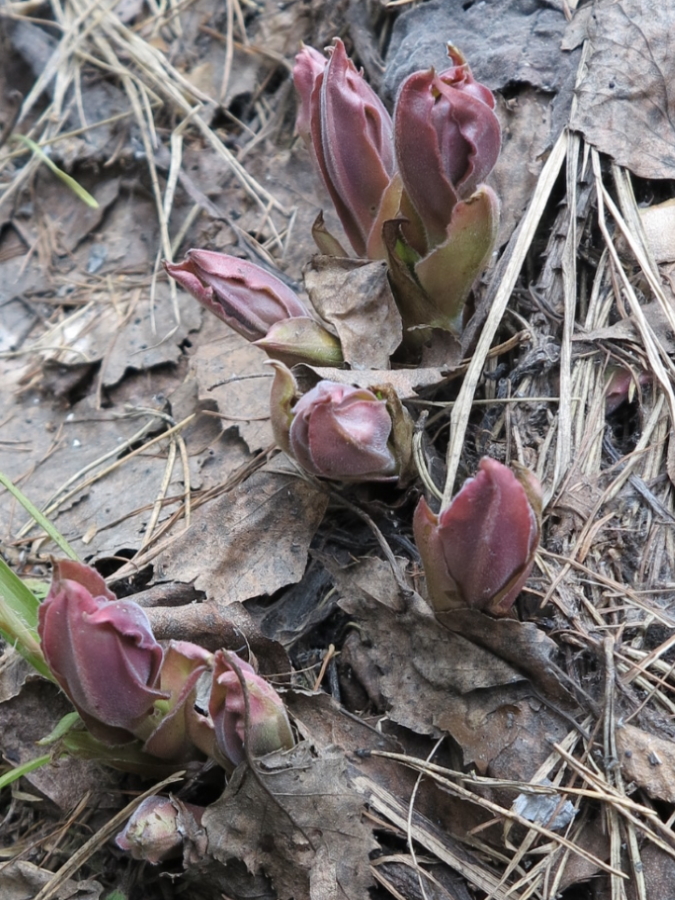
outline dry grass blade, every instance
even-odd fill
[[[436,830],[418,814],[414,814],[411,832],[413,839],[428,851],[465,877],[469,882],[487,893],[494,890],[494,900],[508,900],[508,894],[497,887],[499,879],[481,864],[450,846]],[[364,776],[358,776],[353,780],[354,786],[364,797],[370,807],[405,833],[407,829],[408,809],[395,796]]]
[[[484,368],[487,355],[508,303],[552,189],[567,154],[567,135],[563,132],[558,139],[541,173],[535,194],[521,223],[507,249],[508,259],[501,282],[497,286],[492,304],[471,362],[464,377],[461,389],[450,417],[450,433],[447,455],[447,473],[442,506],[448,506],[452,498],[457,472],[462,454],[467,426],[470,418],[474,395]]]

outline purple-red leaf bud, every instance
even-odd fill
[[[277,364],[271,395],[271,420],[277,443],[312,475],[350,482],[395,480],[407,464],[411,435],[408,416],[397,397],[384,399],[373,391],[329,381],[321,381],[312,389],[298,399],[296,386],[292,374],[284,367]]]
[[[297,56],[293,75],[300,102],[296,125],[299,133],[307,143],[350,242],[358,255],[364,258],[369,250],[384,259],[384,250],[376,235],[371,236],[385,192],[395,172],[392,120],[382,102],[348,57],[343,42],[337,38],[327,61],[312,48],[304,47]]]
[[[136,729],[136,736],[144,740],[143,750],[162,759],[178,761],[188,760],[195,757],[195,744],[208,755],[212,749],[212,738],[210,726],[205,717],[196,712],[195,703],[198,680],[212,667],[213,655],[200,646],[190,642],[173,640],[168,643],[160,673],[159,686],[166,699],[157,702],[153,711]]]
[[[245,260],[212,251],[191,249],[182,263],[176,264],[164,261],[164,268],[178,283],[203,305],[238,333],[250,341],[255,341],[264,338],[275,323],[289,318],[310,316],[310,311],[290,287],[278,278],[260,267]]]
[[[169,797],[151,796],[142,801],[134,812],[124,828],[115,838],[115,842],[119,848],[130,853],[134,859],[143,860],[155,865],[161,862],[181,855],[185,836],[193,838],[198,830],[204,812],[204,808]]]
[[[213,679],[209,704],[209,712],[214,726],[216,746],[222,761],[227,767],[237,765],[246,759],[245,744],[248,739],[248,752],[253,757],[259,757],[280,749],[290,749],[295,743],[286,711],[283,702],[272,686],[256,673],[251,666],[232,653],[220,650],[215,653]]]
[[[51,587],[39,610],[38,631],[44,656],[56,680],[73,703],[89,730],[98,738],[109,743],[123,743],[131,740],[136,729],[151,711],[156,701],[167,698],[157,687],[164,652],[153,636],[149,621],[141,606],[126,600],[116,600],[99,574],[89,566],[70,560],[55,562]]]
[[[328,61],[324,55],[312,47],[303,44],[302,49],[296,56],[293,71],[293,80],[299,99],[298,111],[295,125],[297,131],[312,153],[311,125],[314,105],[319,101],[312,96],[315,89],[319,89]]]
[[[453,208],[459,200],[468,198],[492,170],[500,151],[501,133],[499,122],[494,112],[495,100],[487,87],[475,81],[462,55],[450,45],[448,51],[454,66],[438,74],[433,70],[412,73],[402,84],[396,102],[394,127],[396,154],[404,188],[426,229],[429,249],[445,240]]]
[[[456,608],[469,607],[496,615],[507,614],[525,583],[532,567],[540,536],[541,488],[534,474],[521,467],[516,473],[494,459],[482,458],[477,475],[467,480],[449,506],[436,515],[431,511],[424,498],[418,503],[413,522],[415,540],[423,561],[430,603],[437,612]]]
[[[605,374],[605,414],[612,414],[626,401],[632,402],[640,387],[644,387],[651,383],[651,376],[643,371],[638,374],[623,366],[609,366]]]

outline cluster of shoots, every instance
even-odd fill
[[[294,739],[284,705],[275,689],[234,653],[220,650],[213,654],[189,641],[170,641],[163,645],[156,640],[145,611],[133,601],[115,598],[96,569],[72,560],[55,561],[51,589],[40,606],[37,628],[42,654],[53,678],[69,698],[90,735],[102,747],[112,748],[108,758],[115,760],[115,748],[125,748],[126,767],[144,772],[155,760],[158,772],[209,756],[230,772],[248,756],[255,757],[293,746]]]
[[[390,284],[402,321],[402,358],[411,359],[434,328],[461,333],[466,302],[494,249],[499,221],[499,202],[493,190],[484,183],[498,158],[501,134],[492,93],[475,79],[459,50],[449,46],[451,66],[438,74],[433,70],[413,73],[401,86],[392,116],[349,58],[341,41],[337,39],[328,57],[307,46],[297,56],[293,75],[300,103],[296,127],[307,146],[356,257],[387,262]],[[278,277],[253,264],[224,254],[195,249],[180,264],[165,263],[166,271],[197,299],[242,336],[264,349],[271,358],[290,364],[298,362],[339,367],[344,359],[338,338],[311,308]],[[321,253],[329,257],[347,257],[340,239],[328,232],[320,215],[312,232]]]
[[[499,224],[499,201],[486,181],[498,158],[501,136],[492,91],[476,80],[460,51],[449,45],[450,67],[438,73],[433,69],[412,73],[400,86],[392,116],[348,56],[339,38],[325,55],[307,46],[297,55],[293,75],[299,103],[296,130],[305,143],[342,226],[348,244],[358,259],[386,261],[391,292],[401,317],[403,340],[393,361],[416,362],[421,346],[437,328],[459,336],[464,324],[467,299],[493,253]],[[335,367],[344,365],[340,340],[330,325],[279,278],[249,262],[207,250],[190,250],[182,264],[165,263],[166,271],[208,309],[271,357],[275,370],[271,393],[271,420],[277,444],[311,476],[345,482],[389,482],[405,488],[415,477],[411,448],[414,423],[393,388],[382,384],[356,387],[323,378],[303,396],[289,367],[296,363]],[[536,478],[525,470],[514,472],[496,460],[482,459],[476,476],[468,480],[453,501],[435,513],[423,498],[414,515],[414,535],[425,568],[428,599],[437,611],[470,606],[496,615],[507,615],[530,572],[540,537],[541,490]],[[328,232],[320,214],[312,233],[324,258],[348,256],[341,238]]]
[[[391,292],[401,319],[402,344],[392,362],[418,364],[422,345],[437,328],[458,336],[464,327],[466,303],[494,250],[499,220],[499,201],[486,181],[498,157],[501,133],[492,93],[475,79],[459,50],[449,47],[450,68],[415,72],[402,82],[392,116],[349,58],[340,39],[325,55],[305,46],[297,56],[293,76],[299,100],[297,125],[357,259],[386,262]],[[99,754],[145,772],[155,764],[176,767],[208,756],[230,771],[244,760],[293,746],[293,734],[281,697],[246,661],[223,649],[213,654],[187,641],[157,642],[142,607],[114,596],[96,570],[69,560],[55,563],[52,585],[38,612],[41,660],[72,702]],[[377,482],[405,488],[416,478],[412,449],[414,422],[390,383],[373,373],[373,383],[364,388],[323,378],[302,395],[290,366],[300,363],[336,369],[346,365],[336,331],[281,278],[245,260],[204,249],[192,249],[181,263],[165,262],[166,272],[212,313],[270,357],[275,370],[271,392],[271,420],[277,443],[310,476],[348,483]],[[423,497],[414,513],[413,530],[425,570],[428,600],[437,612],[469,607],[496,616],[508,615],[532,568],[541,528],[541,488],[532,473],[486,458],[454,498],[435,512]],[[190,817],[196,829],[202,813],[168,798],[150,798],[118,838],[120,846],[155,863],[177,851],[178,821]],[[312,232],[324,258],[348,256],[341,238],[328,232],[320,215]]]

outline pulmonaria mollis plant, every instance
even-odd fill
[[[540,537],[541,488],[537,478],[528,469],[520,468],[515,472],[493,459],[482,458],[476,477],[468,479],[449,505],[436,516],[422,497],[418,505],[413,520],[415,540],[423,562],[429,599],[435,611],[441,612],[468,606],[497,616],[507,615],[530,574]]]
[[[306,46],[296,58],[294,80],[300,100],[296,128],[306,142],[352,246],[359,256],[388,259],[392,286],[406,331],[423,325],[457,332],[461,331],[464,306],[473,285],[489,261],[496,239],[499,220],[499,203],[492,189],[482,183],[494,166],[499,153],[501,134],[492,92],[474,78],[462,54],[450,45],[448,50],[453,66],[437,74],[433,69],[413,73],[402,83],[395,105],[393,121],[376,94],[346,56],[344,45],[337,39],[327,58]],[[324,253],[339,255],[339,243],[316,226],[315,239]]]
[[[72,702],[90,733],[102,743],[115,746],[137,740],[142,743],[144,752],[163,760],[181,762],[194,757],[205,732],[208,749],[208,729],[194,707],[197,680],[211,667],[212,654],[191,642],[169,641],[165,650],[156,640],[144,610],[132,601],[116,599],[98,572],[86,565],[70,560],[55,561],[51,587],[39,610],[38,631],[45,660],[58,683]]]
[[[234,655],[219,650],[215,655],[188,641],[168,641],[164,647],[154,638],[149,621],[142,608],[130,600],[117,600],[97,571],[84,564],[70,560],[55,561],[53,579],[49,593],[40,607],[38,629],[43,655],[56,681],[72,702],[91,735],[107,747],[134,743],[143,757],[128,756],[129,770],[138,771],[134,764],[142,761],[145,772],[152,757],[172,763],[184,763],[203,755],[212,756],[231,770],[244,758],[243,743],[250,735],[250,753],[256,756],[293,745],[292,734],[280,696],[244,662]],[[211,679],[209,716],[196,709],[197,685],[203,675]],[[235,672],[244,673],[250,721],[246,721],[247,706],[244,693]]]
[[[412,421],[392,388],[388,386],[366,389],[324,380],[302,396],[292,374],[283,364],[275,364],[275,375],[271,392],[271,421],[277,443],[309,473],[316,476],[348,482],[385,481],[407,481],[411,474]]]
[[[156,701],[167,698],[159,689],[159,675],[164,655],[162,648],[155,639],[146,615],[136,603],[116,599],[96,570],[70,559],[55,562],[51,587],[39,610],[38,630],[45,659],[58,683],[70,699],[91,733],[100,740],[112,744],[132,741],[135,729],[150,715]]]
[[[413,73],[403,82],[397,97],[394,118],[396,155],[405,193],[411,202],[415,213],[403,228],[401,237],[419,257],[413,265],[415,275],[430,302],[418,300],[409,304],[408,314],[426,324],[457,332],[461,330],[463,309],[473,284],[488,262],[496,241],[499,219],[499,203],[493,189],[482,183],[497,162],[501,140],[501,129],[494,111],[495,101],[490,90],[475,80],[463,56],[450,45],[447,50],[454,66],[438,74],[433,70]]]
[[[164,267],[169,275],[205,307],[243,337],[261,347],[272,358],[292,364],[299,362],[333,366],[342,364],[343,360],[339,340],[319,323],[311,310],[283,281],[260,267],[243,259],[212,251],[193,249],[188,251],[185,260],[178,264],[164,262]]]
[[[283,702],[272,686],[256,673],[252,666],[234,654],[220,650],[215,653],[213,680],[209,703],[209,712],[213,725],[215,737],[216,758],[226,768],[233,768],[246,759],[246,741],[249,754],[256,759],[274,751],[293,748],[295,741]]]
[[[199,828],[205,808],[181,801],[175,798],[154,795],[146,798],[137,808],[123,829],[115,836],[115,842],[119,848],[130,853],[132,858],[146,861],[153,865],[180,856],[183,851],[185,839],[199,835],[206,844],[205,833]]]
[[[398,196],[391,200],[392,191],[396,195],[394,149],[392,120],[383,103],[348,57],[343,42],[337,38],[327,58],[312,48],[305,46],[296,58],[292,76],[300,100],[296,128],[308,147],[350,242],[358,257],[387,258],[381,232],[383,219],[395,216],[398,210]],[[324,253],[344,255],[336,240],[315,228],[315,237]]]

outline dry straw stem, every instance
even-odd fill
[[[498,879],[491,871],[448,842],[446,836],[420,815],[415,813],[411,831],[412,838],[426,850],[456,871],[479,889],[487,893],[494,891],[494,900],[508,900],[509,893],[498,888]],[[366,800],[370,809],[379,814],[403,833],[407,832],[408,809],[399,799],[377,783],[364,776],[358,775],[353,780],[354,787]]]
[[[640,263],[644,275],[650,280],[650,266],[617,209],[603,184],[599,156],[596,150],[592,149],[591,153],[597,189],[599,225],[616,272],[621,282],[623,294],[628,301],[632,315],[635,320],[654,375],[667,398],[671,421],[675,422],[675,397],[672,386],[672,380],[675,375],[675,365],[660,343],[646,317],[640,303],[620,261],[619,256],[608,230],[605,217],[605,205],[609,209]],[[671,328],[675,329],[675,314],[667,302],[660,286],[656,292],[656,283],[650,283],[650,286],[671,324]],[[665,369],[666,365],[670,370],[670,376]]]
[[[598,771],[594,771],[570,754],[558,744],[553,745],[571,769],[577,772],[591,788],[586,794],[590,798],[594,797],[602,800],[604,805],[610,805],[637,828],[652,842],[671,858],[675,858],[675,849],[672,844],[672,832],[660,819],[656,810],[637,803],[619,792],[609,784],[605,776]],[[664,839],[660,838],[654,831],[659,831],[663,833]],[[643,822],[640,816],[644,817],[649,824]]]
[[[622,848],[627,842],[634,886],[636,886],[639,900],[645,900],[645,886],[643,869],[637,841],[635,822],[628,817],[620,822],[619,812],[611,803],[605,802],[603,808],[610,837],[610,858],[614,868],[620,868],[622,864]],[[613,637],[609,635],[603,641],[605,672],[605,706],[603,720],[603,744],[605,760],[619,760],[616,742],[616,677],[614,661],[615,650]],[[607,766],[606,779],[619,795],[626,797],[625,787],[619,766]],[[619,896],[622,889],[615,876],[611,875],[611,891]]]
[[[371,755],[395,760],[421,771],[441,785],[451,794],[480,806],[498,816],[537,832],[540,836],[544,837],[558,845],[566,848],[601,869],[622,879],[628,878],[625,873],[597,858],[587,850],[536,822],[532,822],[515,812],[474,793],[441,774],[437,767],[415,758],[383,751],[371,751]],[[535,786],[527,783],[518,786],[520,790],[536,793]]]
[[[480,380],[491,344],[498,329],[540,220],[566,155],[568,137],[564,131],[558,139],[541,173],[535,193],[526,213],[507,248],[506,255],[508,259],[501,282],[497,286],[487,319],[482,330],[476,349],[463,380],[461,388],[450,417],[450,435],[447,453],[447,475],[443,495],[442,508],[449,506],[451,502],[472,408],[474,395]]]
[[[511,885],[512,893],[523,889],[522,900],[539,888],[542,882],[546,880],[557,867],[559,879],[564,871],[565,859],[558,865],[558,857],[564,854],[567,860],[571,851],[567,848],[554,846],[539,863],[534,866],[518,881]],[[559,765],[560,759],[559,754],[554,750],[534,774],[527,785],[511,785],[521,793],[532,793],[534,789],[543,786],[539,783],[548,778],[552,785],[549,789],[548,794],[558,797],[560,793],[558,789],[566,772],[565,768]],[[511,860],[506,867],[500,882],[500,887],[507,884],[509,878],[520,866],[526,854],[532,850],[539,837],[535,830],[530,829],[524,837]],[[573,751],[581,737],[581,729],[571,731],[561,743],[569,752]],[[505,840],[508,840],[511,823],[507,821],[504,825]],[[590,727],[591,721],[589,717],[582,726],[584,731]],[[575,804],[577,809],[582,798],[577,795]]]

